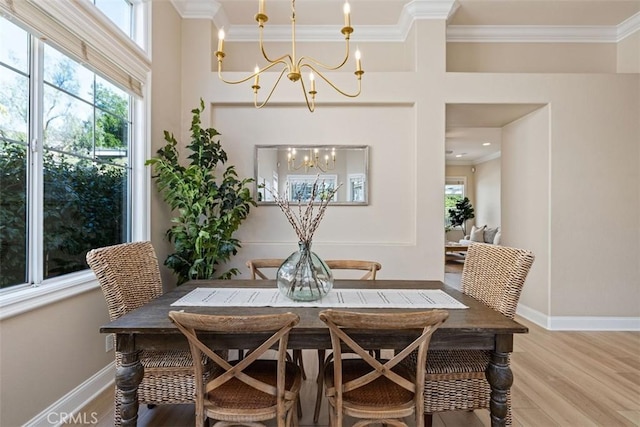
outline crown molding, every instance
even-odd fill
[[[476,26],[456,25],[448,26],[446,38],[447,42],[494,43],[616,43],[640,30],[640,13],[638,13],[616,26],[554,26],[502,25]],[[460,5],[456,0],[412,0],[404,6],[396,25],[359,25],[351,38],[354,42],[405,42],[414,21],[429,19],[448,21]],[[213,0],[170,0],[174,7],[183,19],[211,19],[217,28],[225,28],[228,42],[257,42],[258,36],[255,25],[231,25],[220,2]],[[320,42],[343,41],[340,25],[312,25],[296,27],[296,39],[302,42]],[[289,25],[269,25],[263,35],[265,41],[286,42],[291,38]]]
[[[621,41],[628,36],[633,34],[638,31],[640,31],[640,11],[634,15],[621,23],[617,27],[617,41]]]
[[[460,26],[448,26],[447,31],[447,42],[471,42],[480,43],[484,42],[499,43],[512,43],[516,42],[523,43],[615,43],[617,39],[617,27],[613,26],[529,26],[511,25],[489,26]]]
[[[350,37],[351,42],[394,42],[403,41],[406,37],[404,33],[396,26],[388,26],[358,25]],[[307,25],[296,27],[296,40],[302,42],[344,42],[344,37],[341,32],[342,25]],[[235,25],[230,27],[224,26],[226,33],[225,41],[233,42],[258,42],[258,31],[255,25]],[[264,41],[275,42],[291,42],[291,27],[288,25],[270,25],[264,29],[263,38]]]

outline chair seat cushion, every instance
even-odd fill
[[[272,407],[278,403],[276,397],[258,390],[250,386],[236,378],[233,378],[214,390],[208,393],[205,401],[205,405],[213,408],[242,409],[256,409]],[[276,360],[262,360],[257,360],[248,367],[243,370],[244,373],[269,385],[276,386],[277,364]],[[296,391],[292,388],[300,388],[301,376],[300,368],[292,362],[286,362],[285,379],[285,389],[289,391]]]
[[[412,401],[414,394],[385,377],[380,377],[364,386],[343,394],[343,401],[357,405],[377,407],[383,405],[401,405]],[[373,370],[371,366],[365,362],[359,359],[342,359],[343,370],[342,374],[344,383],[362,376]],[[412,382],[414,381],[414,372],[405,365],[400,364],[391,369],[396,373]],[[325,381],[328,388],[334,388],[333,374],[334,372],[333,361],[325,367]]]

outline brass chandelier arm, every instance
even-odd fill
[[[361,91],[361,77],[364,71],[356,71],[354,74],[356,75],[358,83],[358,91],[354,94],[350,94],[345,92],[340,89],[329,80],[319,71],[310,64],[304,64],[300,67],[306,67],[310,69],[319,76],[336,91],[342,95],[347,97],[354,98],[360,95]],[[306,91],[305,93],[305,99],[306,97]],[[303,87],[304,89],[304,82]]]
[[[284,58],[288,58],[290,63],[291,65],[293,61],[290,54],[286,54],[275,60],[270,59],[265,50],[263,40],[263,33],[264,25],[259,25],[259,44],[260,50],[265,60],[269,63],[274,63],[283,60]]]
[[[257,89],[254,89],[254,104],[255,108],[259,108],[258,109],[263,107],[267,104],[275,90],[276,87],[286,71],[288,70],[288,66],[287,66],[282,69],[278,78],[271,89],[267,97],[262,103],[258,104],[257,95],[258,97],[257,91],[258,93]]]
[[[298,69],[307,64],[314,64],[328,71],[333,71],[338,69],[344,66],[348,60],[350,51],[349,41],[347,38],[346,45],[346,52],[344,58],[340,64],[335,66],[328,65],[323,63],[319,61],[314,58],[306,56],[302,56],[297,63]],[[305,65],[304,61],[307,61]]]
[[[290,68],[289,63],[285,59],[289,58],[290,59],[289,55],[283,55],[274,62],[254,73],[240,80],[234,81],[224,79],[222,75],[222,62],[219,58],[218,63],[218,75],[219,79],[225,83],[232,84],[238,84],[243,83],[257,76],[275,66],[282,63],[285,67],[282,73]]]

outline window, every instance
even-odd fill
[[[313,184],[316,179],[316,175],[287,175],[287,196],[290,201],[299,201],[304,202],[310,200]],[[321,176],[321,178],[318,182],[318,190],[316,196],[316,201],[324,200],[328,192],[337,187],[337,175],[325,175],[327,174]],[[334,201],[336,200],[336,196],[334,193]]]
[[[133,32],[132,23],[132,13],[133,7],[131,2],[126,0],[93,0],[94,5],[99,9],[115,24],[128,36],[131,37]]]
[[[132,139],[134,102],[131,95],[13,23],[0,16],[0,39],[13,41],[0,44],[0,289],[25,284],[40,284],[43,280],[86,269],[85,254],[92,248],[124,242],[131,239],[131,203]]]
[[[446,177],[445,184],[445,227],[451,226],[451,221],[449,215],[449,209],[454,208],[457,202],[465,198],[465,191],[466,177]]]
[[[352,202],[365,202],[365,174],[348,174],[348,180],[349,184],[347,190],[348,194],[347,197],[347,201]]]

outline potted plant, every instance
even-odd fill
[[[220,265],[230,259],[242,245],[233,235],[248,215],[251,205],[256,205],[250,193],[249,184],[253,182],[252,178],[239,179],[234,166],[226,166],[220,177],[217,176],[218,167],[222,168],[227,161],[227,155],[219,141],[213,138],[221,134],[214,128],[202,129],[200,115],[205,109],[204,102],[201,98],[200,107],[192,110],[191,141],[186,147],[192,154],[188,156],[189,164],[184,167],[180,162],[180,154],[177,148],[177,141],[172,133],[164,131],[165,146],[157,151],[157,156],[147,161],[146,165],[151,165],[155,173],[154,178],[161,194],[176,216],[172,218],[172,225],[166,232],[168,239],[173,243],[175,251],[163,263],[177,275],[179,285],[189,280],[198,279],[229,278],[240,272],[235,268],[219,272]]]
[[[463,233],[463,235],[467,235],[466,226],[466,221],[475,217],[474,213],[474,209],[468,197],[465,197],[456,203],[455,207],[448,210],[448,212],[451,224],[451,227],[460,227]]]

